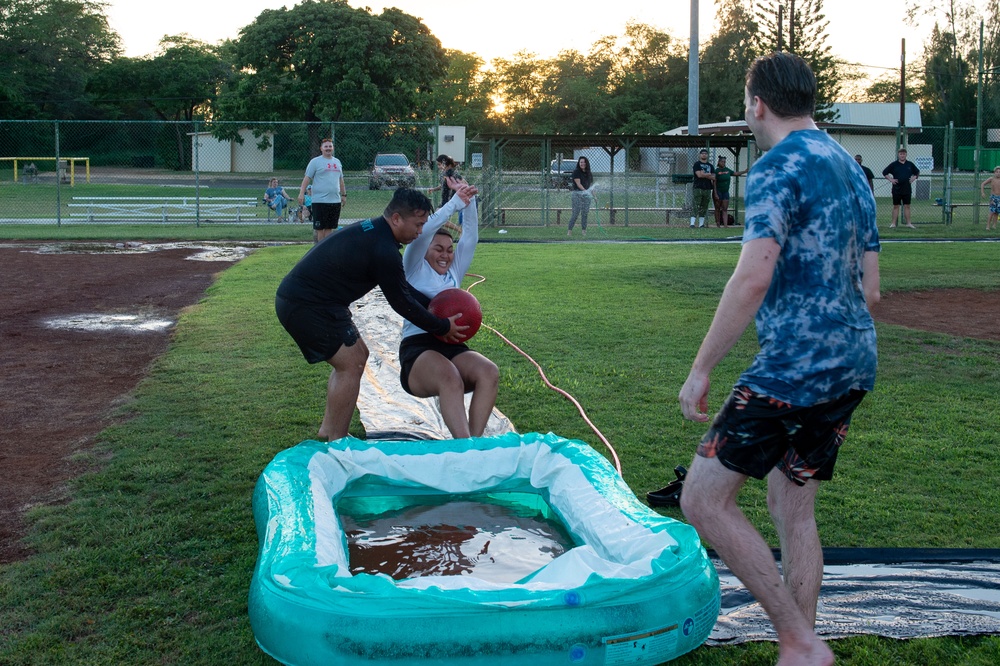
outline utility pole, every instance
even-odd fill
[[[906,133],[905,130],[906,126],[905,113],[906,92],[905,79],[905,38],[901,39],[900,97],[899,120],[900,134],[897,141],[897,150],[907,147]]]
[[[700,78],[699,61],[698,7],[698,0],[691,0],[690,7],[690,26],[689,71],[688,102],[688,135],[699,135],[699,101],[700,97],[699,82]]]
[[[790,0],[789,32],[789,53],[796,53],[795,32],[795,0]]]

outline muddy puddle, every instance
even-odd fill
[[[259,248],[287,244],[276,242],[161,242],[120,241],[118,242],[66,242],[30,244],[1,244],[2,248],[16,248],[39,254],[132,254],[147,253],[165,250],[191,250],[191,255],[186,259],[200,261],[237,262]]]
[[[348,554],[351,573],[385,574],[397,580],[427,576],[457,576],[468,575],[499,584],[511,584],[529,576],[575,545],[558,518],[540,512],[465,496],[461,499],[430,499],[425,503],[377,516],[350,515],[350,505],[341,504],[339,511],[348,543]]]

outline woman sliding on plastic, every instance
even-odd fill
[[[441,341],[405,319],[399,352],[402,388],[408,393],[417,397],[439,397],[442,416],[454,439],[482,436],[495,403],[498,387],[498,368],[491,360],[467,347],[464,343],[450,344]],[[451,234],[443,228],[451,213],[450,207],[443,207],[429,218],[420,236],[406,247],[402,258],[407,281],[428,299],[447,289],[460,288],[463,277],[471,264],[478,239],[478,216],[476,200],[474,196],[463,211],[460,238],[457,247]],[[466,183],[449,178],[446,185],[457,190]],[[468,414],[465,410],[464,395],[473,392]]]

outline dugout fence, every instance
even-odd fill
[[[318,154],[320,139],[332,136],[351,196],[343,214],[346,222],[380,214],[396,184],[373,179],[372,164],[380,153],[402,154],[409,163],[407,184],[430,190],[440,184],[433,157],[445,151],[461,161],[460,171],[480,188],[481,224],[499,230],[565,227],[572,207],[567,168],[582,155],[588,157],[596,177],[590,221],[609,229],[642,229],[687,225],[691,212],[691,169],[699,148],[708,148],[713,165],[723,155],[737,172],[749,168],[759,154],[748,132],[699,135],[469,135],[462,144],[438,144],[440,123],[290,123],[130,121],[32,121],[0,120],[0,224],[285,224],[260,201],[269,179],[274,176],[295,198],[308,160]],[[980,184],[1000,162],[1000,132],[984,130],[977,147],[975,128],[935,127],[869,127],[827,125],[823,128],[874,172],[880,223],[889,219],[891,189],[880,173],[894,159],[897,146],[906,145],[922,174],[914,189],[913,221],[918,224],[979,224],[989,198],[980,197]],[[731,186],[730,213],[741,223],[744,183],[737,178]],[[177,206],[155,206],[172,200],[184,202]],[[129,202],[140,202],[132,215]],[[440,195],[430,191],[436,204]]]

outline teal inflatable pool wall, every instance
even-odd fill
[[[657,514],[639,502],[605,458],[585,444],[552,435],[529,434],[447,441],[364,441],[348,438],[328,443],[307,441],[277,455],[261,474],[253,496],[253,510],[260,546],[249,597],[250,622],[260,648],[285,664],[390,665],[463,665],[534,666],[556,664],[655,666],[697,648],[706,640],[716,621],[720,603],[718,577],[692,527]],[[557,514],[577,545],[530,575],[510,585],[500,585],[471,576],[432,576],[395,580],[385,575],[350,574],[346,541],[335,507],[342,497],[407,495],[456,496],[489,493],[539,493]]]

